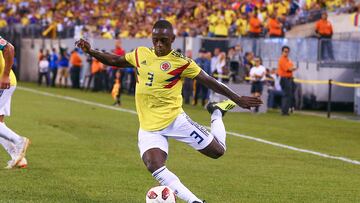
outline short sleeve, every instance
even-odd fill
[[[183,72],[181,76],[181,77],[185,78],[189,78],[193,79],[194,78],[201,72],[201,69],[192,59],[189,65]]]
[[[250,70],[249,75],[251,77],[255,76],[254,75],[254,68],[253,66]]]
[[[2,51],[8,43],[6,40],[0,37],[0,50]]]
[[[137,67],[136,64],[136,53],[137,49],[136,49],[133,51],[125,54],[125,60],[129,63],[135,67]]]

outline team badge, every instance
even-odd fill
[[[171,68],[171,64],[168,62],[164,62],[160,64],[160,69],[163,71],[167,71]]]

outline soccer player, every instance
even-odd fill
[[[16,79],[15,75],[11,69],[13,64],[14,58],[14,47],[8,42],[0,36],[0,143],[5,149],[11,157],[11,159],[5,168],[9,169],[13,168],[27,161],[25,159],[25,154],[27,149],[30,142],[26,137],[22,137],[18,135],[6,126],[4,122],[4,116],[10,116],[10,111],[11,97],[16,88]]]
[[[75,43],[79,47],[85,52],[96,58],[103,63],[108,65],[120,67],[126,67],[133,66],[136,70],[137,79],[135,101],[140,124],[140,128],[138,134],[138,145],[142,159],[148,170],[152,173],[153,177],[163,185],[170,187],[179,198],[189,203],[204,203],[181,183],[178,177],[168,169],[165,165],[168,153],[168,138],[172,138],[182,142],[186,143],[203,154],[212,158],[216,159],[222,156],[226,149],[225,138],[226,140],[226,133],[222,118],[227,111],[235,107],[235,103],[244,108],[256,107],[262,104],[262,101],[254,97],[249,97],[239,96],[223,84],[208,75],[192,60],[175,51],[171,47],[175,39],[172,24],[165,20],[158,20],[153,27],[152,34],[153,48],[139,47],[124,56],[119,56],[94,50],[87,41],[81,39]],[[181,95],[182,83],[185,77],[193,79],[200,83],[205,85],[214,91],[224,95],[231,99],[218,103],[210,103],[207,107],[211,115],[211,134],[206,129],[190,119],[182,109],[182,97]]]

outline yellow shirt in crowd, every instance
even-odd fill
[[[248,32],[249,28],[249,24],[247,20],[248,19],[245,19],[239,18],[236,22],[237,29],[236,34],[239,36],[245,36]]]

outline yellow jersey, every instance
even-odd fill
[[[248,32],[249,28],[249,24],[247,19],[239,18],[236,22],[237,27],[236,34],[238,36],[245,36]]]
[[[229,25],[224,17],[225,16],[218,16],[218,18],[216,22],[215,21],[215,25],[214,34],[217,35],[224,36],[228,36],[228,33]]]
[[[3,51],[5,47],[5,46],[9,43],[0,36],[0,79],[1,79],[4,73],[5,65],[5,60],[3,56]],[[11,69],[10,71],[9,77],[10,79],[10,85],[12,86],[16,86],[17,83],[15,75],[13,71]]]
[[[125,57],[126,61],[133,65],[136,69],[137,80],[135,97],[135,101],[141,129],[148,131],[153,131],[162,130],[172,123],[179,114],[183,112],[182,105],[182,88],[184,78],[195,78],[200,73],[201,69],[194,61],[173,50],[168,55],[157,57],[153,48],[139,47],[132,52],[126,54]]]

